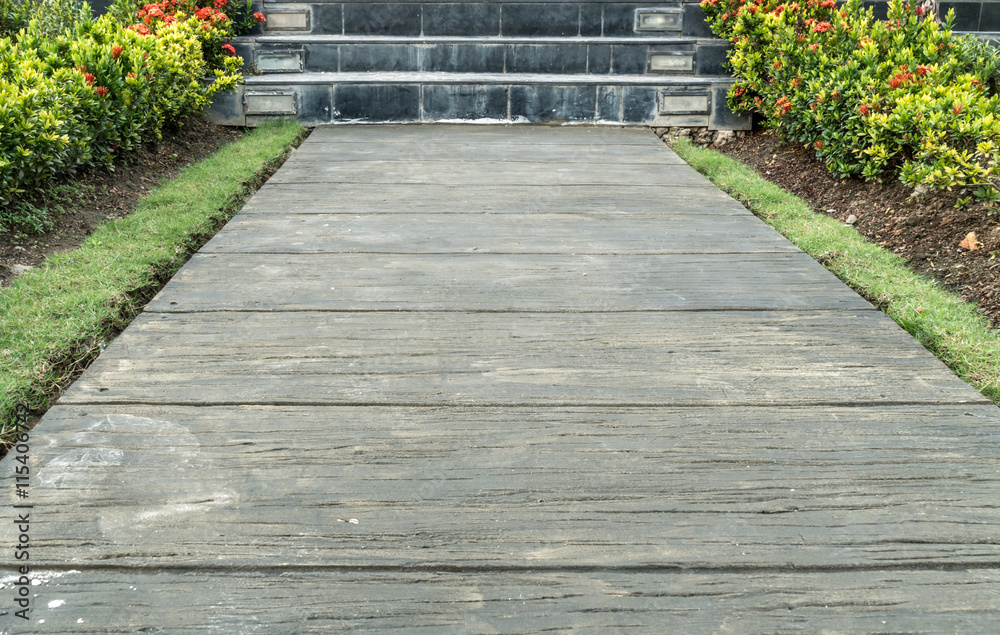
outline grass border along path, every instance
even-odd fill
[[[869,242],[852,228],[834,219],[815,213],[805,201],[764,179],[751,169],[729,157],[682,139],[670,143],[676,154],[804,251],[823,264],[843,281],[883,311],[939,358],[959,376],[995,403],[1000,404],[1000,332],[990,328],[987,321],[973,305],[941,287],[937,282],[911,271],[902,259],[890,251]]]
[[[302,141],[307,131],[295,122],[259,127],[208,158],[183,170],[178,177],[149,193],[131,215],[104,224],[77,249],[49,257],[43,265],[17,278],[9,288],[0,291],[0,439],[5,447],[9,442],[20,402],[36,413],[46,410],[50,402],[95,358],[106,342],[122,329],[194,252],[240,209],[250,193],[281,165],[291,146]]]

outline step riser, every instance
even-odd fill
[[[236,92],[220,97],[212,107],[212,119],[219,123],[254,126],[275,118],[295,118],[308,126],[342,122],[385,123],[389,122],[486,121],[501,123],[532,123],[553,122],[672,126],[706,126],[712,129],[749,129],[749,120],[730,112],[724,100],[729,83],[670,87],[594,85],[473,85],[408,83],[404,84],[363,84],[243,86]]]
[[[704,14],[697,3],[452,3],[264,3],[263,8],[268,20],[260,34],[314,34],[337,35],[525,37],[549,36],[567,37],[668,35],[690,37],[713,37],[704,20]]]
[[[703,44],[576,45],[572,44],[442,44],[407,45],[403,44],[325,44],[319,43],[293,44],[237,43],[237,53],[247,62],[247,71],[252,67],[263,73],[334,72],[402,72],[594,74],[601,75],[674,75],[723,76],[727,74],[724,66],[727,43],[717,41]]]

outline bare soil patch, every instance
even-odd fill
[[[51,254],[75,248],[105,220],[122,217],[134,210],[141,197],[161,183],[176,177],[180,170],[215,153],[218,149],[242,136],[244,129],[211,125],[194,117],[177,130],[166,132],[159,143],[149,144],[137,152],[123,158],[113,171],[99,170],[80,173],[60,183],[74,185],[73,191],[66,199],[56,202],[62,210],[52,230],[41,235],[0,234],[0,287],[8,285],[20,267],[36,267]]]

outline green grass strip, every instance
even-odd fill
[[[44,265],[17,278],[11,287],[0,292],[0,438],[8,442],[18,402],[36,411],[44,411],[55,396],[96,356],[105,343],[137,314],[152,294],[177,270],[192,252],[240,208],[250,189],[277,168],[291,145],[302,138],[306,131],[295,122],[260,127],[210,157],[182,171],[176,179],[152,191],[131,215],[104,224],[75,250],[50,257]]]
[[[764,179],[751,169],[729,157],[681,139],[670,145],[689,164],[815,259],[822,263],[843,281],[883,311],[953,370],[959,376],[995,403],[1000,403],[1000,333],[991,328],[975,306],[943,288],[937,282],[911,271],[904,261],[889,250],[869,242],[850,227],[836,220],[813,212],[807,202]]]

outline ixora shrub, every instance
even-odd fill
[[[980,198],[995,199],[1000,188],[1000,98],[996,93],[997,56],[981,45],[951,36],[952,12],[943,25],[922,15],[919,8],[894,0],[890,1],[887,21],[876,20],[854,0],[839,9],[833,0],[808,0],[800,4],[766,0],[706,0],[701,4],[715,33],[732,41],[729,61],[738,80],[728,95],[732,109],[760,112],[784,138],[813,147],[830,170],[842,176],[858,176],[870,180],[896,174],[909,186],[968,190]]]
[[[225,17],[208,20],[178,12],[172,19],[139,28],[125,28],[111,16],[80,20],[73,29],[55,37],[45,36],[32,27],[20,32],[17,44],[0,37],[0,211],[0,231],[15,224],[12,213],[21,199],[44,187],[55,176],[68,173],[82,166],[111,165],[115,155],[161,135],[162,128],[202,109],[217,91],[232,89],[238,80],[240,62],[229,45],[222,44],[229,31]],[[214,82],[205,82],[205,76],[214,76]]]

